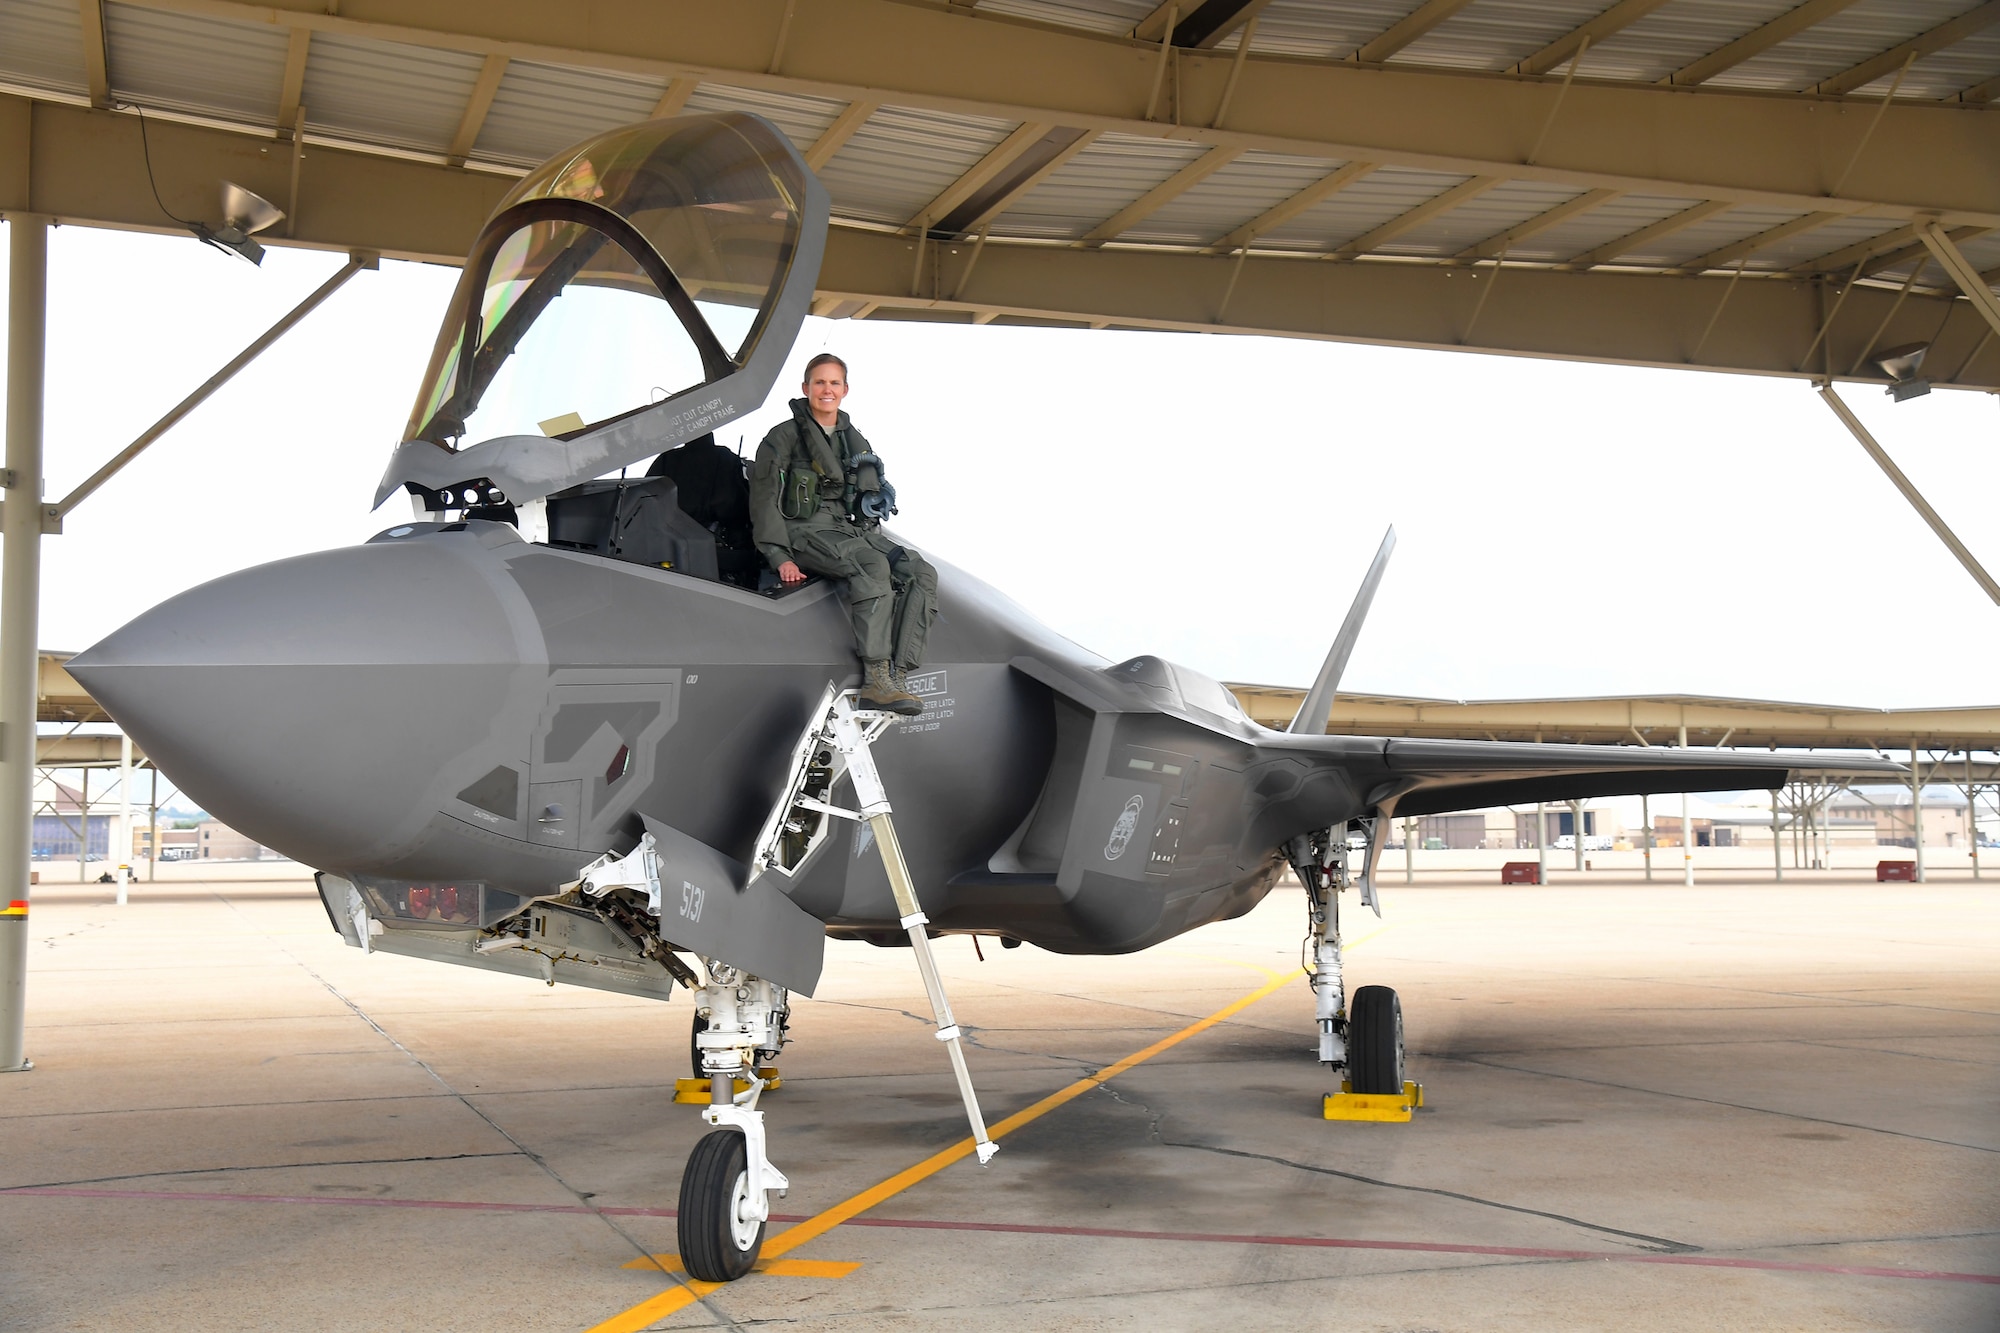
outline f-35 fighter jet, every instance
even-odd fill
[[[710,1124],[683,1178],[681,1251],[695,1276],[720,1281],[747,1272],[762,1242],[768,1192],[786,1183],[764,1152],[760,1075],[787,1040],[789,992],[813,993],[827,935],[911,947],[923,963],[931,934],[973,933],[1075,955],[1131,952],[1254,908],[1289,867],[1305,887],[1321,1056],[1362,1092],[1402,1091],[1401,1013],[1390,989],[1342,990],[1338,904],[1348,886],[1373,905],[1372,870],[1391,817],[1608,794],[1776,787],[1813,760],[1616,748],[1326,736],[1323,719],[1391,545],[1387,541],[1290,731],[1256,725],[1218,682],[1150,655],[1112,664],[1071,644],[980,580],[943,562],[931,664],[910,682],[927,707],[910,720],[858,712],[846,691],[858,674],[841,588],[818,578],[789,589],[727,560],[728,539],[686,517],[669,479],[603,479],[757,408],[767,397],[807,313],[826,235],[828,196],[785,137],[756,116],[729,114],[654,120],[580,143],[527,176],[495,210],[469,255],[407,430],[376,497],[410,495],[416,515],[360,545],[249,568],[170,599],[71,661],[68,668],[189,795],[248,836],[316,868],[330,923],[352,945],[660,999],[693,993],[695,1073],[707,1082]]]

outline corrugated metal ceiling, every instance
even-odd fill
[[[1127,34],[1157,7],[1153,0],[980,0],[976,7],[980,12],[1026,19],[1111,35]]]
[[[308,128],[338,136],[440,155],[448,148],[460,122],[483,63],[481,57],[464,52],[424,48],[338,34],[318,34],[311,43],[302,96]]]
[[[109,2],[103,6],[109,80],[113,94],[142,106],[224,118],[267,128],[276,124],[288,38],[283,30],[270,25],[243,24],[194,15],[183,15]]]
[[[1800,0],[1674,0],[1620,31],[1592,44],[1578,73],[1585,77],[1657,82],[1760,27],[1793,8]]]
[[[1332,251],[1463,182],[1464,176],[1389,167],[1370,172],[1259,239],[1257,248]]]
[[[1891,49],[1977,6],[1982,0],[1862,0],[1711,80],[1714,86],[1783,91],[1810,89],[1816,84]],[[1900,95],[1915,97],[1927,95],[1906,81]]]
[[[1077,240],[1204,154],[1200,145],[1106,134],[1054,172],[1005,214],[996,234],[1039,239]]]
[[[665,81],[626,76],[516,60],[508,65],[474,146],[474,154],[478,159],[527,168],[542,162],[573,143],[616,126],[647,118],[665,90]]]
[[[1414,7],[1410,0],[1275,0],[1260,13],[1252,47],[1254,53],[1308,58],[1343,59],[1399,21]],[[1217,50],[1233,51],[1238,46],[1239,31],[1218,44]]]
[[[1665,197],[1633,194],[1619,197],[1528,238],[1511,248],[1510,256],[1529,262],[1565,262],[1647,228],[1702,201],[1693,198]]]
[[[1508,181],[1497,186],[1407,232],[1388,248],[1401,252],[1451,257],[1540,215],[1584,193],[1581,189],[1533,181]]]
[[[0,7],[0,67],[8,81],[20,87],[78,96],[85,95],[87,87],[81,45],[81,22],[76,4],[63,0],[13,0]]]
[[[1599,0],[1478,0],[1394,56],[1391,62],[1499,72],[1512,67],[1601,13],[1605,7]]]
[[[1248,152],[1201,183],[1172,200],[1120,239],[1130,242],[1149,241],[1173,245],[1207,245],[1337,170],[1343,163],[1316,158]]]
[[[110,93],[127,103],[272,131],[279,111],[288,29],[107,0],[104,6]],[[320,31],[311,38],[302,97],[313,136],[358,146],[442,156],[455,136],[483,62],[479,54]],[[838,221],[901,227],[1018,127],[1012,121],[890,105],[879,108],[822,169]],[[509,63],[471,152],[477,166],[522,170],[588,135],[650,115],[666,88],[666,79],[520,60]],[[1099,138],[1004,210],[992,229],[1002,239],[1076,241],[1209,150],[1179,139],[1112,134]],[[1782,90],[1809,87],[1974,8],[1981,0],[1863,0],[1712,80],[1716,86]],[[1251,151],[1168,201],[1117,239],[1123,245],[1208,246],[1343,166],[1340,161]],[[1671,0],[1590,48],[1584,76],[1654,82],[1788,11],[1796,0]],[[1475,0],[1391,58],[1394,63],[1502,71],[1604,12],[1611,0]],[[1312,254],[1336,249],[1458,184],[1465,177],[1401,167],[1372,171],[1255,238],[1256,250]],[[76,98],[86,93],[75,0],[0,0],[0,84]],[[1261,11],[1252,49],[1297,58],[1345,58],[1411,12],[1418,0],[1275,0]],[[1447,259],[1576,197],[1579,187],[1508,180],[1382,243],[1382,255]],[[1626,195],[1510,245],[1510,260],[1564,263],[1695,205],[1698,200]],[[818,140],[845,108],[840,100],[703,82],[686,105],[691,112],[746,110],[768,117],[803,150]],[[1679,265],[1797,217],[1784,210],[1734,208],[1657,239],[1617,263]],[[1914,62],[1900,95],[1942,97],[2000,74],[2000,25]],[[1155,0],[980,0],[978,10],[1117,36],[1153,12]],[[1755,271],[1794,266],[1892,229],[1891,221],[1850,217],[1766,245],[1746,265]],[[2000,264],[2000,236],[1967,244],[1982,269]]]
[[[1018,127],[1014,122],[887,106],[875,113],[819,173],[841,216],[868,222],[901,226],[913,217]]]
[[[702,84],[685,106],[689,112],[703,114],[742,111],[760,115],[771,121],[803,152],[815,142],[841,113],[845,104],[832,99],[764,90],[738,89],[719,84]]]
[[[1986,31],[1962,39],[1953,45],[1916,61],[1909,70],[1898,92],[1898,97],[1942,99],[1992,79],[2000,72],[2000,27],[1989,27]],[[1855,91],[1856,95],[1880,97],[1887,94],[1894,80],[1894,75],[1886,75]]]

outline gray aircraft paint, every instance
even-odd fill
[[[826,684],[853,681],[851,635],[837,589],[821,581],[776,597],[579,553],[533,547],[502,523],[408,524],[361,545],[244,570],[170,599],[71,661],[74,673],[193,799],[253,839],[329,872],[401,881],[468,880],[526,898],[551,893],[601,852],[627,852],[649,824],[740,867],[781,785],[791,746]],[[1203,678],[1153,657],[1110,666],[1041,626],[983,583],[939,560],[943,615],[933,633],[934,663],[951,692],[878,743],[878,757],[925,910],[939,930],[1001,934],[1069,953],[1132,951],[1255,905],[1277,879],[1283,845],[1297,834],[1369,815],[1392,792],[1406,814],[1586,795],[1774,786],[1815,761],[1786,756],[1283,734],[1188,704],[1182,685]],[[787,887],[791,901],[835,933],[892,940],[898,917],[877,857],[821,856]],[[514,806],[503,814],[461,798],[498,770],[516,774]],[[1136,796],[1123,855],[1105,852]],[[623,773],[606,778],[619,748],[630,752]]]

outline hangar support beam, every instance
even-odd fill
[[[25,991],[36,735],[40,542],[43,523],[43,414],[45,383],[47,249],[49,218],[15,213],[8,215],[9,241],[6,412],[6,487],[0,505],[5,532],[0,539],[0,1074],[32,1069],[24,1051]]]
[[[1328,263],[1277,256],[1202,255],[1111,247],[1095,252],[988,242],[970,280],[950,299],[918,301],[907,298],[911,240],[841,227],[831,232],[819,286],[823,296],[904,309],[917,317],[968,320],[987,310],[1008,319],[1201,332],[1235,332],[1592,361],[1816,378],[1806,361],[1821,320],[1814,279],[1742,277],[1723,317],[1702,342],[1730,276],[1661,278],[1611,271],[1568,272],[1512,265],[1466,336],[1484,281],[1465,268],[1378,261]],[[1931,341],[1941,322],[1945,300],[1913,293],[1891,317],[1896,291],[1857,285],[1828,336],[1837,366],[1851,365],[1862,348],[1857,343],[1888,315],[1883,343]],[[1956,366],[1978,342],[1979,329],[1961,319],[1945,330],[1932,354],[1937,365]],[[1940,385],[2000,390],[2000,358],[1988,354]],[[1886,385],[1887,378],[1865,366],[1849,379]],[[965,266],[971,248],[961,245],[947,265]],[[1217,302],[1230,294],[1226,320],[1216,318]]]
[[[1917,234],[1924,245],[1995,332],[2000,332],[2000,298],[1996,298],[1988,283],[1992,279],[1978,271],[1967,261],[1950,234],[1934,222],[1924,221],[1917,224]]]
[[[1807,377],[1806,358],[1820,319],[1814,277],[1744,275],[1712,335],[1701,341],[1728,277],[1666,277],[1614,271],[1567,272],[1513,265],[1481,312],[1474,339],[1465,337],[1481,284],[1462,267],[1375,260],[1333,263],[1259,253],[1210,255],[1112,245],[1097,249],[1020,245],[989,239],[970,282],[958,285],[974,247],[939,256],[942,298],[909,296],[915,238],[839,226],[831,234],[818,288],[830,309],[844,300],[908,317],[969,321],[986,318],[1191,331],[1226,331]],[[457,264],[511,179],[493,174],[315,145],[311,160],[312,202],[290,244]],[[142,169],[138,121],[130,116],[0,97],[0,121],[31,141],[34,209],[67,221],[183,235],[156,204]],[[230,179],[270,198],[288,189],[289,159],[270,139],[154,119],[150,127],[154,165],[165,206],[190,216],[209,206],[217,179]],[[1831,333],[1835,365],[1849,365],[1895,298],[1895,293],[1862,284],[1851,293]],[[1940,323],[1940,298],[1914,292],[1881,335],[1888,342],[1929,341]],[[1971,321],[1954,321],[1932,354],[1933,365],[1958,365],[1978,340]],[[2000,391],[2000,357],[1988,353],[1940,384]],[[30,204],[27,181],[0,180],[0,208]],[[1224,292],[1230,292],[1226,323],[1216,317]]]
[[[1830,384],[1821,384],[1818,391],[1826,403],[1911,505],[1993,601],[2000,606],[2000,586],[1899,468]]]
[[[141,453],[253,361],[362,269],[377,266],[373,255],[351,254],[349,262],[166,414],[68,494],[53,509],[58,531],[61,520]]]

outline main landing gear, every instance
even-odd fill
[[[1379,912],[1372,881],[1379,840],[1387,819],[1358,820],[1358,831],[1367,839],[1365,848],[1350,848],[1350,824],[1295,839],[1287,851],[1292,866],[1307,894],[1309,931],[1305,944],[1319,1030],[1319,1060],[1342,1073],[1342,1091],[1326,1096],[1322,1112],[1327,1119],[1408,1121],[1413,1108],[1422,1104],[1421,1086],[1404,1080],[1404,1044],[1400,999],[1392,988],[1376,985],[1357,988],[1348,1004],[1343,979],[1339,895],[1346,887],[1360,887],[1362,902]]]

